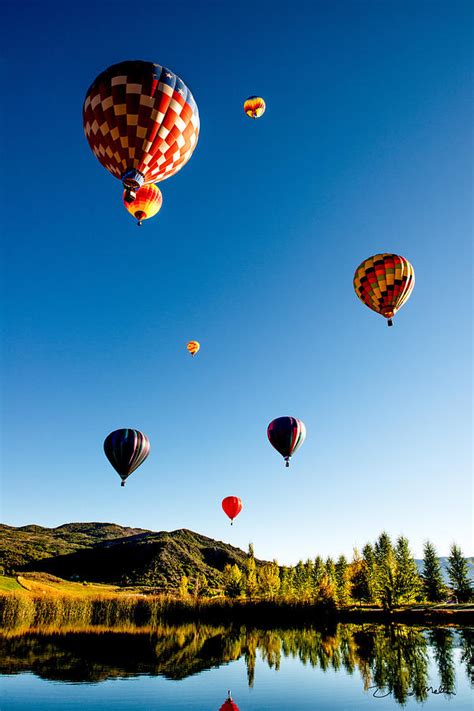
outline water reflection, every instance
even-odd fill
[[[433,692],[448,697],[454,696],[456,688],[455,649],[460,649],[462,664],[473,684],[474,680],[474,629],[439,628],[425,629],[402,625],[353,625],[345,624],[319,629],[264,630],[242,627],[231,628],[189,624],[181,626],[165,626],[132,634],[111,632],[54,634],[36,633],[19,636],[0,637],[0,673],[9,674],[31,671],[41,678],[71,682],[99,682],[109,678],[141,675],[161,675],[169,679],[181,679],[241,658],[245,659],[249,686],[254,684],[257,653],[270,668],[279,669],[282,658],[293,657],[305,664],[323,670],[344,670],[350,674],[359,673],[365,690],[377,697],[391,695],[402,705],[411,697],[422,703]],[[430,670],[430,657],[435,665]]]

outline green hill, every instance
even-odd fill
[[[6,574],[30,571],[43,571],[63,578],[131,585],[144,585],[162,589],[177,587],[183,574],[194,579],[198,573],[204,574],[211,586],[218,586],[222,581],[222,572],[227,563],[243,565],[246,555],[242,550],[185,529],[169,532],[153,532],[140,529],[123,528],[114,524],[92,523],[73,523],[50,529],[34,526],[26,526],[19,528],[0,526],[0,562]]]

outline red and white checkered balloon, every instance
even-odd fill
[[[122,180],[126,189],[136,190],[143,184],[159,182],[175,174],[190,158],[197,144],[200,123],[198,109],[190,90],[178,76],[166,68],[150,62],[137,60],[122,62],[112,66],[99,75],[88,90],[83,107],[83,120],[85,133],[90,146],[100,163],[113,175]]]

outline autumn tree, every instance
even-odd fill
[[[231,565],[227,564],[224,569],[224,589],[225,595],[231,598],[235,598],[242,595],[244,587],[242,572],[237,564]]]
[[[178,593],[181,598],[185,598],[188,597],[189,593],[189,579],[187,576],[183,575],[180,580],[179,588],[178,589]]]
[[[245,590],[246,594],[250,599],[254,598],[257,593],[258,589],[257,571],[253,545],[251,542],[249,545],[248,554],[245,565]]]
[[[272,599],[278,594],[280,587],[280,580],[279,567],[276,561],[272,561],[274,562],[263,565],[260,569],[258,574],[259,584],[259,588],[262,595],[271,599]]]

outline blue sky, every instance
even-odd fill
[[[33,522],[51,527],[69,521],[109,521],[161,531],[185,527],[245,548],[251,540],[259,557],[289,562],[315,555],[349,554],[385,529],[394,536],[407,535],[417,556],[428,537],[444,556],[454,539],[472,555],[471,420],[471,246],[470,180],[471,158],[470,9],[467,2],[154,3],[6,4],[4,11],[4,158],[3,223],[4,244],[3,391],[3,521],[15,526]],[[82,132],[81,111],[86,89],[99,72],[117,61],[137,58],[155,61],[174,70],[190,86],[200,110],[201,133],[195,154],[181,172],[160,185],[165,199],[161,213],[138,230],[121,204],[121,186],[93,157]],[[413,262],[417,282],[410,300],[397,316],[393,329],[359,302],[352,289],[353,270],[365,258],[380,251],[398,252]],[[151,456],[123,488],[102,452],[102,441],[113,428],[141,428],[151,439]],[[287,413],[303,419],[309,433],[288,471],[266,439],[268,421]],[[245,507],[232,530],[219,505],[226,495],[240,495]],[[254,93],[266,98],[267,113],[253,122],[242,111],[242,101]],[[203,345],[195,360],[184,349],[189,338]]]

